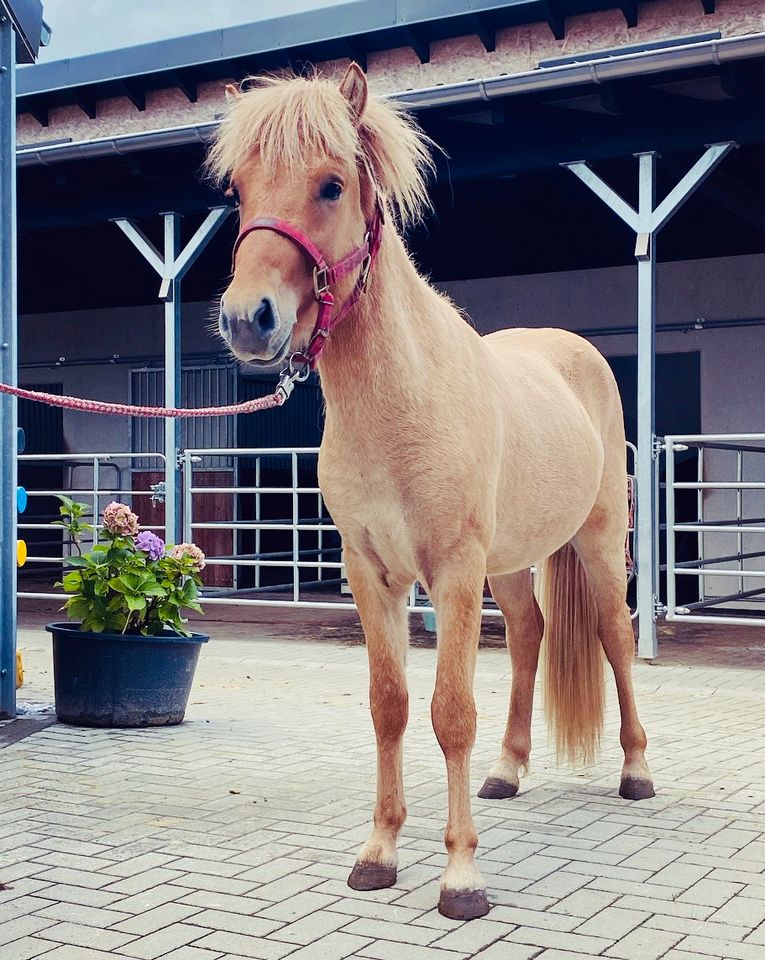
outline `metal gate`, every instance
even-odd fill
[[[90,508],[90,518],[95,525],[104,506],[113,499],[127,503],[141,515],[142,526],[162,532],[161,525],[152,522],[150,505],[157,495],[150,489],[136,489],[133,482],[134,464],[140,457],[161,476],[164,470],[164,454],[147,451],[137,454],[121,452],[104,453],[96,452],[60,454],[23,454],[18,457],[19,467],[40,482],[30,483],[26,492],[33,507],[19,518],[18,528],[36,549],[31,550],[24,570],[20,571],[17,597],[61,600],[61,593],[53,593],[53,583],[60,578],[63,565],[75,551],[74,546],[55,521],[60,520],[58,495],[62,494],[87,503]],[[97,528],[83,539],[85,548],[98,541],[99,533]],[[51,468],[56,468],[54,472],[55,482],[51,484]]]
[[[205,604],[233,604],[324,609],[356,609],[345,582],[340,536],[324,504],[317,477],[318,446],[231,448],[212,446],[185,449],[182,454],[182,538],[200,543],[207,556],[204,597]],[[148,439],[161,440],[161,434],[134,434],[135,452],[26,456],[22,460],[54,462],[65,468],[65,481],[55,488],[30,489],[30,497],[51,498],[61,492],[88,501],[96,518],[107,498],[132,503],[141,516],[142,525],[159,529],[164,525],[161,484],[138,483],[144,475],[159,481],[164,474],[164,455],[148,450]],[[32,559],[33,563],[59,570],[70,552],[70,545],[62,541],[61,530],[50,523],[58,516],[55,502],[49,516],[19,526],[49,538],[53,548]],[[409,599],[409,612],[433,613],[423,587],[414,584]],[[25,597],[58,597],[47,589],[29,585],[18,594]],[[482,612],[487,616],[502,615],[487,591]],[[635,556],[634,525],[631,520],[627,546],[628,559]],[[635,448],[628,443],[628,459],[635,460]],[[634,477],[630,474],[630,491],[634,492]],[[630,578],[636,573],[628,562]]]
[[[720,434],[711,435],[666,436],[664,446],[666,457],[666,548],[666,619],[690,622],[765,626],[765,434]],[[696,495],[696,518],[691,522],[677,521],[678,498]],[[697,599],[678,603],[678,592],[682,578],[694,578],[698,585]],[[695,456],[695,478],[679,479],[681,456],[685,463],[685,475]],[[678,559],[681,546],[690,559]]]

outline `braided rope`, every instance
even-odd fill
[[[128,416],[146,418],[180,418],[220,416],[252,413],[281,406],[287,400],[287,393],[280,387],[273,394],[239,403],[216,407],[190,408],[158,407],[150,407],[121,403],[106,402],[63,395],[58,395],[16,387],[0,383],[0,392],[51,406],[116,416]]]

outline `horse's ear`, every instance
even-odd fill
[[[230,83],[225,85],[225,96],[227,101],[232,102],[241,97],[242,95],[241,89],[235,85]]]
[[[368,86],[366,76],[358,63],[352,62],[340,82],[339,87],[341,93],[349,103],[356,119],[361,119],[367,103],[368,93]]]

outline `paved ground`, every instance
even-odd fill
[[[291,615],[289,637],[275,618],[261,615],[257,624],[209,624],[216,639],[204,650],[186,724],[167,730],[97,731],[54,724],[0,749],[0,957],[4,960],[115,960],[234,960],[340,960],[349,956],[369,960],[573,960],[596,955],[624,960],[763,959],[765,943],[765,632],[742,630],[714,643],[697,629],[666,643],[658,663],[636,665],[636,678],[658,792],[654,800],[628,804],[615,796],[621,762],[613,702],[601,762],[585,771],[558,770],[551,761],[541,716],[536,717],[534,763],[521,795],[509,802],[473,801],[480,837],[479,857],[488,881],[493,909],[487,918],[460,926],[435,911],[445,809],[444,770],[428,717],[435,653],[421,645],[410,652],[412,715],[406,744],[409,817],[402,839],[400,881],[395,889],[362,895],[344,886],[356,850],[367,832],[373,796],[374,749],[367,704],[365,654],[353,619],[335,619],[323,629]],[[476,686],[480,728],[472,765],[477,788],[500,742],[507,701],[508,665],[504,651],[491,646],[480,651]],[[23,698],[44,703],[52,696],[47,634],[30,626],[21,633],[28,679]],[[26,720],[0,731],[2,737],[18,730]]]

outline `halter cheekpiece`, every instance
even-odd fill
[[[269,230],[286,238],[296,245],[311,264],[314,295],[319,307],[313,331],[306,348],[290,357],[289,366],[280,379],[280,387],[291,393],[292,382],[305,380],[314,368],[328,337],[361,297],[380,248],[384,218],[382,202],[376,197],[374,215],[366,231],[363,243],[334,264],[329,264],[319,249],[302,230],[287,221],[266,217],[252,219],[243,225],[235,242],[232,255],[232,273],[234,269],[237,251],[247,236],[258,230]],[[351,294],[333,315],[335,300],[331,287],[358,268],[360,273]]]

